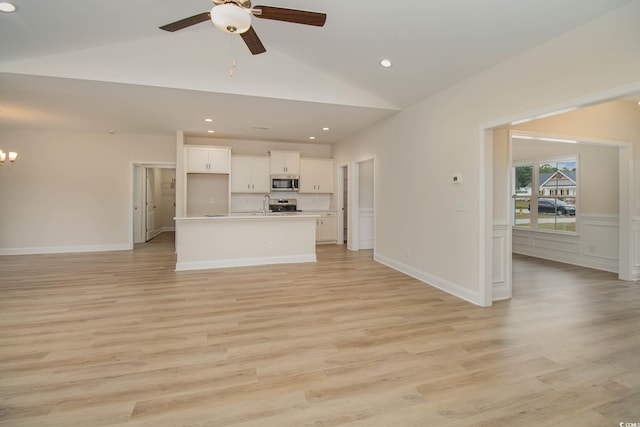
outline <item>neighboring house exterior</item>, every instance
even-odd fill
[[[576,171],[559,171],[561,170],[551,173],[541,173],[539,177],[539,196],[555,196],[576,197]]]
[[[576,171],[563,171],[559,170],[555,172],[539,173],[539,187],[538,196],[553,196],[575,198],[577,194],[576,177]],[[518,189],[517,194],[531,195],[531,183],[529,183],[524,187]]]

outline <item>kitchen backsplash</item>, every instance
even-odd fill
[[[306,211],[321,210],[330,210],[331,195],[327,194],[302,194],[294,192],[278,192],[269,194],[272,199],[296,199],[298,210]],[[231,194],[230,207],[231,212],[246,212],[261,211],[263,204],[264,194]]]

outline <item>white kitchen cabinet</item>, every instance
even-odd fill
[[[300,159],[300,193],[334,193],[334,164],[332,159]]]
[[[230,170],[231,149],[227,147],[195,146],[185,146],[186,173],[201,173],[228,174]]]
[[[337,243],[337,211],[329,211],[309,212],[305,211],[304,214],[317,215],[321,216],[316,221],[316,243]]]
[[[270,193],[270,161],[269,157],[250,156],[232,156],[231,161],[231,193]]]
[[[270,173],[274,175],[281,174],[296,175],[300,175],[300,159],[299,152],[285,151],[270,151]]]

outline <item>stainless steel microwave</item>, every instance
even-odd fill
[[[271,191],[299,191],[299,175],[271,175]]]

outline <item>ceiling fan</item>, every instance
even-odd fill
[[[252,8],[250,0],[212,0],[214,5],[210,12],[205,12],[159,27],[164,31],[174,32],[211,19],[215,27],[230,34],[240,34],[243,40],[253,55],[267,52],[251,24],[251,15],[260,18],[323,27],[326,20],[326,14],[322,13],[260,5]]]

